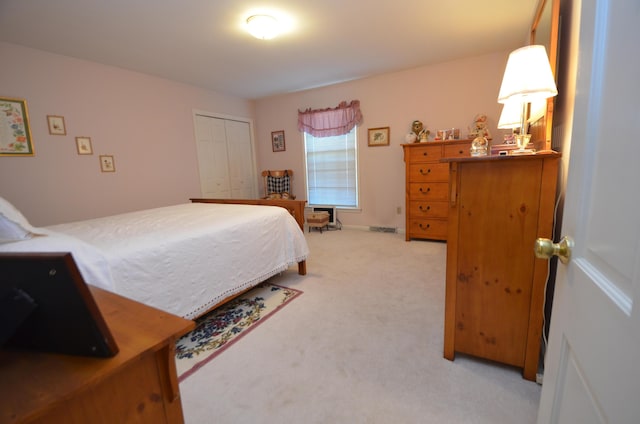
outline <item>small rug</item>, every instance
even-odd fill
[[[196,320],[196,328],[176,341],[176,363],[178,380],[182,381],[218,355],[302,293],[302,291],[268,283],[262,283],[235,299],[225,304]]]

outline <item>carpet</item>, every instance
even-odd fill
[[[176,363],[178,380],[182,381],[221,353],[302,293],[302,291],[268,283],[262,283],[235,299],[225,304],[196,320],[196,328],[176,341]]]

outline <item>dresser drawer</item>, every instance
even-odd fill
[[[444,153],[443,157],[449,158],[466,157],[470,157],[470,150],[471,142],[465,143],[458,143],[451,145],[444,145]]]
[[[447,236],[447,220],[439,219],[409,219],[408,237],[412,238],[433,239],[440,240],[446,240]]]
[[[440,144],[436,145],[428,145],[428,141],[424,146],[414,147],[409,148],[409,163],[418,162],[426,162],[433,161],[437,162],[442,156],[442,148]]]
[[[409,195],[411,200],[416,201],[432,201],[434,200],[447,201],[448,197],[448,182],[435,182],[431,183],[425,182],[423,183],[409,183]]]
[[[411,201],[409,204],[409,218],[448,218],[449,203],[445,201]]]
[[[410,182],[442,181],[447,182],[449,178],[449,163],[416,163],[408,165],[408,176]]]

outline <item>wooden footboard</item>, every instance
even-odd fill
[[[300,228],[304,233],[304,209],[306,204],[305,200],[272,199],[224,199],[202,198],[190,198],[191,203],[206,203],[229,204],[239,204],[258,205],[275,206],[282,207],[288,210],[290,214],[294,217]],[[302,261],[298,263],[298,275],[306,275],[306,261]]]
[[[202,198],[192,198],[189,200],[193,203],[207,203],[230,204],[244,204],[255,205],[278,206],[287,209],[294,218],[303,232],[304,230],[304,212],[306,201],[302,200],[272,199],[224,199]]]

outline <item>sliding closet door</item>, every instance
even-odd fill
[[[253,154],[252,150],[249,123],[245,122],[230,120],[226,120],[225,125],[227,137],[227,144],[229,164],[233,164],[229,170],[231,193],[231,198],[241,198],[250,199],[255,197],[255,178],[253,162]]]
[[[257,197],[255,170],[251,137],[251,129],[248,121],[221,118],[200,114],[196,114],[194,118],[199,170],[202,196],[208,198],[245,198],[250,199]]]
[[[225,120],[200,115],[196,115],[195,121],[196,129],[196,137],[198,161],[202,196],[214,198],[228,198],[230,195],[230,183],[227,156],[227,146],[225,126]]]

